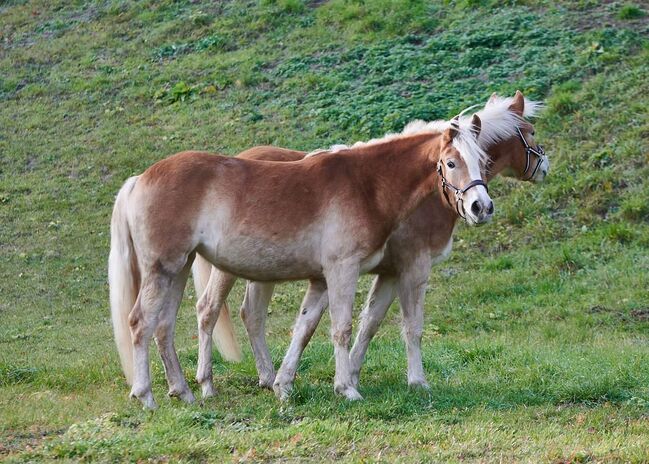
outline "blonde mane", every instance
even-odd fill
[[[472,132],[472,115],[465,115],[463,110],[459,119],[459,133],[452,143],[469,165],[476,163],[482,168],[486,165],[487,157],[485,150],[495,143],[502,141],[517,135],[517,128],[521,126],[525,118],[534,118],[542,108],[542,103],[525,99],[523,118],[509,109],[515,97],[505,97],[493,96],[487,103],[484,108],[476,113],[481,119],[481,130],[477,141]],[[355,148],[384,143],[397,139],[425,133],[438,134],[449,128],[452,122],[448,120],[437,120],[428,122],[420,120],[414,120],[406,125],[400,133],[389,133],[379,138],[357,142],[351,145],[339,144],[332,145],[329,149],[318,149],[307,154],[308,157],[326,153],[334,153]]]
[[[517,135],[517,128],[521,126],[526,118],[532,118],[538,115],[543,106],[540,102],[524,99],[524,113],[522,118],[517,114],[509,109],[515,97],[502,97],[494,96],[489,101],[484,108],[476,113],[481,120],[482,125],[480,134],[478,138],[478,142],[483,149],[487,149],[492,145],[498,142],[508,139]],[[471,127],[471,116],[460,117],[460,126]]]
[[[360,141],[350,145],[339,144],[333,145],[328,149],[319,149],[311,152],[306,155],[308,157],[329,153],[336,153],[345,150],[350,150],[371,145],[376,145],[389,142],[397,139],[409,137],[425,133],[436,134],[440,134],[451,125],[450,121],[439,120],[439,121],[426,122],[419,120],[415,120],[406,125],[401,133],[389,133],[382,137],[369,140],[370,141]],[[471,167],[469,171],[478,172],[486,164],[487,156],[485,152],[476,141],[475,137],[471,131],[470,125],[460,125],[458,134],[453,141],[453,145],[458,151],[467,165]]]

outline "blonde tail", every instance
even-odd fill
[[[242,358],[241,348],[235,335],[231,319],[228,304],[224,303],[219,314],[212,336],[214,342],[223,359],[230,362],[240,362]],[[197,255],[192,266],[193,275],[197,299],[200,299],[208,284],[212,266],[209,262],[199,255]]]
[[[132,385],[133,377],[133,349],[128,318],[137,298],[139,291],[139,271],[126,214],[128,196],[137,181],[137,177],[131,177],[123,185],[116,198],[111,221],[111,246],[108,267],[111,315],[116,343],[123,371],[129,385]]]

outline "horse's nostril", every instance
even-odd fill
[[[481,209],[479,202],[477,200],[473,202],[471,206],[471,210],[473,214],[477,215],[480,213]]]
[[[492,201],[490,201],[487,210],[487,214],[492,215],[494,212],[494,205]]]

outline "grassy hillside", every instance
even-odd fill
[[[216,460],[318,459],[409,461],[645,462],[649,460],[649,182],[649,8],[620,2],[433,1],[403,0],[304,2],[297,0],[205,3],[183,1],[8,1],[0,3],[0,460]],[[188,406],[164,398],[166,385],[159,357],[153,356],[154,391],[162,407],[152,415],[130,400],[118,363],[109,320],[106,269],[112,201],[123,180],[165,156],[190,147],[232,154],[259,143],[309,149],[378,136],[413,119],[448,118],[466,106],[486,100],[493,91],[511,95],[516,88],[548,104],[537,124],[537,138],[551,155],[551,174],[543,185],[526,185],[499,178],[491,188],[498,210],[493,224],[481,229],[459,228],[453,258],[432,270],[422,353],[431,391],[414,393],[406,387],[404,349],[399,334],[399,311],[394,307],[370,349],[360,386],[365,402],[348,404],[332,394],[333,362],[326,316],[304,356],[291,403],[281,407],[270,392],[257,389],[255,367],[240,323],[237,327],[245,352],[244,363],[232,366],[215,357],[215,382],[221,394],[202,405]],[[268,333],[276,366],[284,353],[304,286],[300,283],[281,285],[272,302]],[[189,289],[181,309],[176,346],[188,380],[194,377],[197,355],[193,291]],[[363,278],[358,296],[358,310],[371,280]],[[234,309],[242,299],[241,285],[230,298]]]

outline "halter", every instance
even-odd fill
[[[447,189],[450,189],[454,192],[456,201],[456,211],[461,218],[466,220],[466,216],[462,214],[460,207],[460,202],[464,203],[464,194],[473,187],[482,186],[488,191],[487,184],[481,179],[473,180],[462,189],[456,187],[449,182],[444,175],[441,160],[438,161],[437,170],[442,182],[442,190],[449,205],[452,205],[448,195]]]
[[[528,181],[534,178],[546,155],[541,145],[538,144],[533,148],[528,144],[519,127],[517,127],[517,131],[520,138],[525,148],[526,156],[526,163],[524,172],[522,180]],[[525,177],[530,167],[530,159],[532,153],[537,157],[537,161],[535,166],[531,174],[527,177]]]

